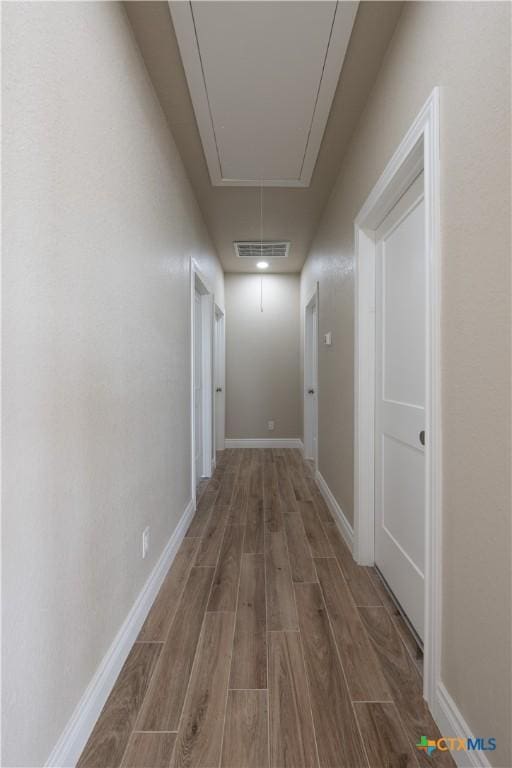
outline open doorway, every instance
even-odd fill
[[[192,261],[191,274],[191,403],[191,438],[192,496],[195,502],[196,488],[202,478],[210,477],[212,472],[213,438],[213,294],[196,264]]]
[[[304,455],[306,459],[313,460],[316,472],[318,461],[318,285],[305,305],[304,326]]]

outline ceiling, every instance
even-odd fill
[[[298,272],[302,267],[322,213],[339,171],[350,137],[356,126],[394,30],[402,7],[401,2],[362,2],[359,6],[335,91],[325,129],[321,131],[319,149],[308,186],[237,186],[213,184],[195,112],[168,3],[161,1],[131,0],[124,5],[142,55],[188,174],[213,242],[225,270],[233,272],[254,272],[255,264],[250,260],[236,258],[233,242],[264,239],[291,241],[289,256],[272,263],[268,272]],[[297,182],[297,159],[301,146],[305,155],[304,125],[312,121],[311,94],[318,85],[318,61],[329,56],[324,30],[333,20],[335,3],[325,0],[283,1],[272,0],[217,2],[193,2],[194,17],[199,19],[198,36],[201,54],[208,49],[204,82],[215,97],[213,126],[228,125],[229,139],[221,140],[222,171],[245,183],[254,175],[273,184],[277,176]],[[222,70],[226,79],[242,58],[249,42],[237,48],[236,40],[243,41],[249,17],[257,38],[273,27],[280,33],[272,37],[272,67],[260,69],[261,81],[256,77],[254,51],[246,59],[253,62],[248,72],[239,64],[240,76],[231,81],[228,101],[222,87],[222,77],[208,78],[208,71]],[[260,106],[270,97],[269,106],[282,112],[291,101],[296,119],[300,116],[303,134],[290,132],[289,123],[284,134],[279,127],[274,144],[267,110]],[[307,66],[301,70],[294,52],[294,34],[303,36],[297,46],[308,60]],[[220,68],[219,62],[223,37],[232,50]],[[258,108],[246,119],[251,102],[244,101],[251,92],[257,95]],[[278,99],[272,100],[273,89],[265,88],[270,78],[279,80]],[[282,61],[286,61],[286,72],[281,73],[275,50],[281,40]],[[291,146],[282,163],[279,150],[288,135]],[[304,29],[317,25],[309,44]],[[237,108],[245,112],[237,125]],[[189,3],[179,2],[174,5],[189,8]],[[303,69],[308,70],[308,77],[302,78]],[[345,33],[350,21],[344,18]],[[181,35],[180,23],[174,20]],[[229,38],[229,30],[237,33]],[[222,182],[222,172],[216,180]]]

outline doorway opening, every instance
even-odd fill
[[[304,458],[314,460],[315,474],[318,466],[318,283],[305,306],[304,315]]]
[[[196,496],[196,488],[201,479],[211,476],[214,450],[213,431],[213,294],[196,264],[192,261],[191,272],[191,401],[191,439],[192,497],[195,504]]]
[[[424,695],[434,712],[440,676],[440,628],[441,508],[440,374],[439,137],[439,94],[436,88],[406,135],[355,220],[356,265],[355,354],[355,403],[354,556],[360,565],[377,565],[424,644]]]

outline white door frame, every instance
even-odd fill
[[[214,344],[214,384],[215,388],[214,405],[214,424],[213,459],[215,464],[215,456],[216,450],[224,450],[225,446],[225,313],[216,303],[214,306],[215,337]],[[217,323],[221,323],[220,329],[221,337],[219,342],[217,335]],[[218,386],[222,387],[222,392],[217,393],[216,390]]]
[[[426,378],[425,427],[426,434],[425,459],[426,480],[425,489],[425,626],[424,649],[424,698],[434,706],[437,685],[440,681],[441,599],[441,439],[440,322],[440,234],[439,91],[436,87],[422,109],[364,204],[355,221],[355,397],[354,556],[361,565],[374,565],[374,477],[375,375],[375,261],[376,255],[375,230],[422,169],[424,174],[425,214],[425,241],[427,265]]]
[[[308,448],[311,446],[313,437],[312,432],[312,426],[309,418],[308,409],[308,394],[307,390],[310,384],[306,379],[306,364],[308,348],[308,333],[307,314],[314,307],[316,310],[317,320],[315,353],[313,362],[315,385],[314,416],[316,423],[316,448],[313,456],[315,475],[318,468],[318,357],[318,332],[319,304],[318,300],[319,286],[317,281],[304,306],[303,323],[304,355],[303,356],[304,363],[303,378],[303,413],[304,435],[304,450],[306,458],[310,458]]]
[[[214,296],[205,278],[194,259],[191,259],[190,297],[191,361],[190,400],[191,406],[191,487],[192,500],[196,505],[196,485],[197,481],[195,463],[195,420],[194,387],[195,360],[194,337],[194,296],[196,290],[201,296],[202,344],[201,364],[202,368],[202,416],[203,420],[202,441],[202,454],[203,476],[210,477],[212,473],[213,419],[213,319]]]

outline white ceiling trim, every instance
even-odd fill
[[[359,3],[358,0],[341,0],[336,3],[336,9],[315,104],[299,178],[293,179],[266,179],[226,178],[222,176],[221,164],[197,36],[191,1],[169,0],[169,5],[182,60],[212,185],[221,186],[309,187],[313,173],[333,99],[345,57]]]

